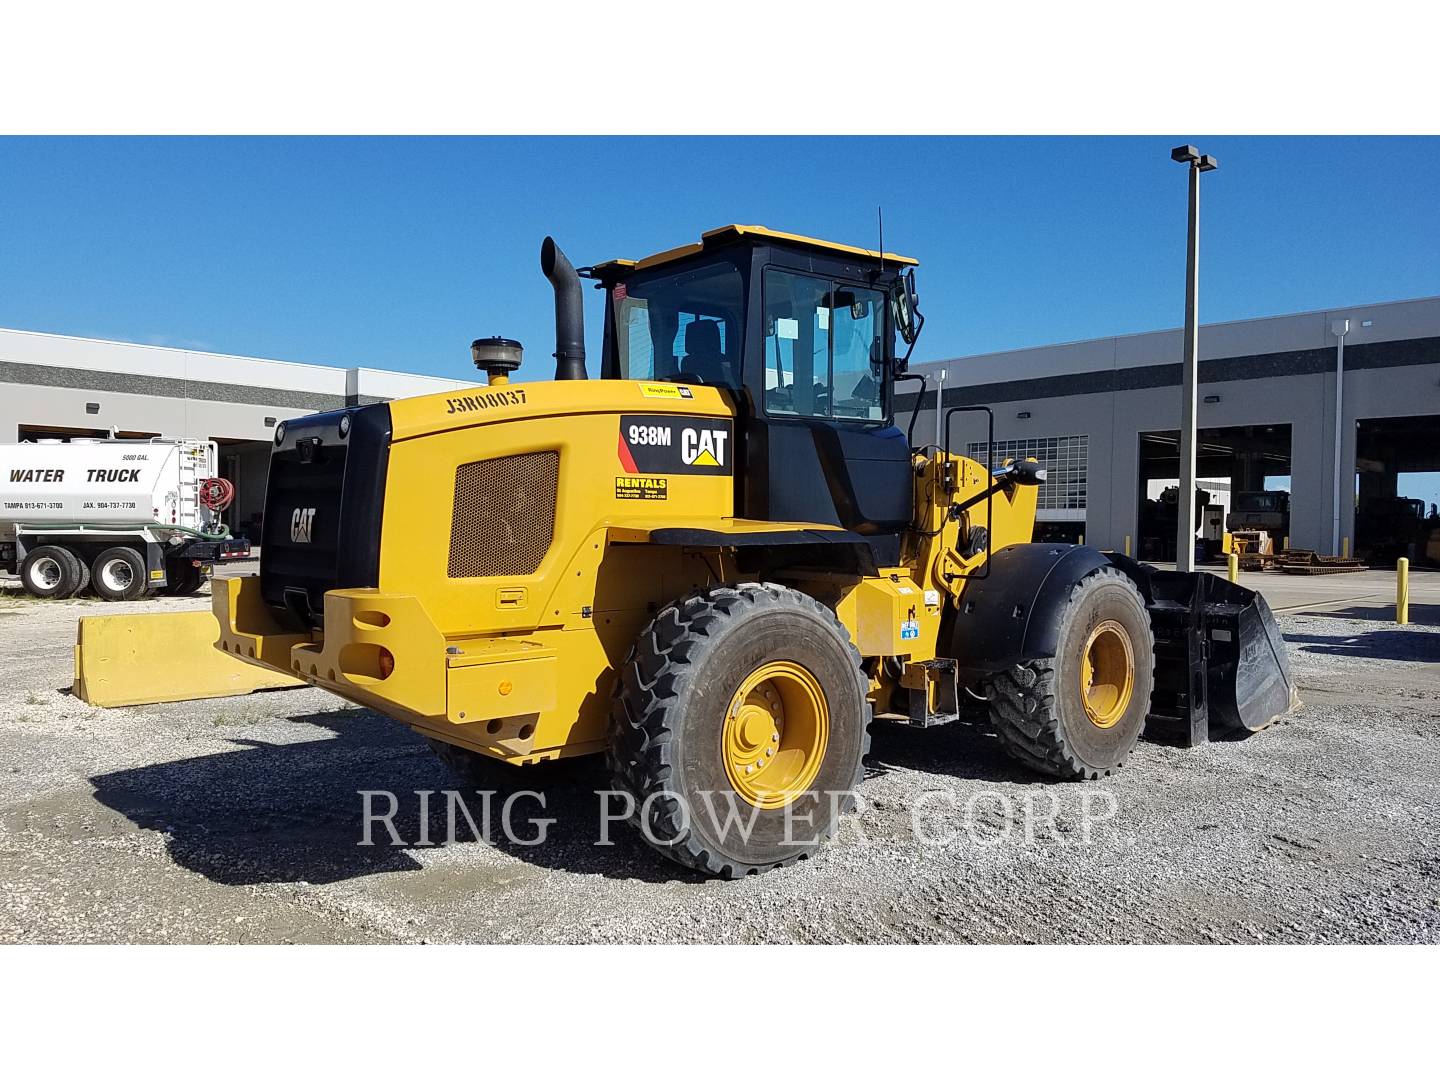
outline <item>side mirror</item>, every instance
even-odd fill
[[[925,321],[923,314],[919,310],[913,267],[900,275],[892,289],[890,299],[892,318],[896,331],[908,347],[903,357],[896,359],[896,374],[903,374],[908,368],[908,363]]]
[[[914,269],[912,268],[899,277],[892,292],[891,300],[893,319],[898,333],[907,345],[912,345],[918,337],[919,331],[918,321],[923,321],[918,312],[918,298],[915,285]]]

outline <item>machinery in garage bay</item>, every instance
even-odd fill
[[[1225,517],[1223,554],[1237,553],[1241,570],[1260,570],[1271,564],[1286,548],[1290,531],[1290,496],[1286,490],[1272,491],[1244,491],[1233,493],[1231,510]]]
[[[1095,779],[1121,767],[1147,724],[1175,729],[1182,743],[1260,729],[1294,703],[1282,640],[1263,598],[1214,576],[1166,572],[1084,546],[1030,543],[1042,470],[1023,460],[988,468],[949,449],[954,426],[990,420],[984,408],[947,409],[942,446],[916,446],[895,421],[896,392],[921,325],[912,259],[748,226],[727,226],[674,251],[575,270],[551,239],[542,246],[542,269],[556,290],[557,370],[549,382],[512,383],[521,350],[508,339],[477,340],[472,350],[489,386],[293,418],[275,430],[259,575],[216,582],[218,648],[247,662],[294,675],[413,726],[474,786],[490,764],[533,765],[575,755],[601,754],[644,839],[675,860],[703,872],[735,877],[811,855],[851,805],[874,721],[929,727],[955,719],[969,694],[984,700],[1001,743],[1023,765],[1054,778]],[[605,292],[604,350],[598,379],[586,378],[581,277]]]

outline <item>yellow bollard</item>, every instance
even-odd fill
[[[1282,538],[1282,551],[1288,551],[1290,547],[1290,539],[1287,535]]]
[[[1080,533],[1078,542],[1080,546],[1085,546],[1085,537],[1084,533]]]
[[[1238,583],[1239,566],[1238,555],[1232,551],[1228,556],[1228,580],[1233,584]]]
[[[1131,536],[1127,534],[1124,538],[1124,553],[1126,557],[1131,557]]]
[[[1402,557],[1397,561],[1397,582],[1396,621],[1398,625],[1408,625],[1408,600],[1409,596],[1408,581],[1409,559]]]
[[[1342,537],[1341,548],[1341,558],[1349,558],[1350,542],[1350,538],[1347,536]]]

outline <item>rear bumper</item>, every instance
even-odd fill
[[[213,610],[221,629],[216,647],[243,660],[293,676],[402,721],[436,738],[521,764],[596,749],[590,746],[550,745],[553,726],[542,721],[554,716],[557,704],[558,657],[556,648],[519,638],[471,638],[452,644],[432,623],[417,598],[368,588],[333,590],[324,594],[324,632],[301,633],[286,629],[262,598],[257,575],[215,580],[213,584]]]
[[[231,538],[217,541],[196,540],[186,544],[180,550],[179,557],[193,560],[200,563],[226,562],[250,557],[251,545],[249,539]]]

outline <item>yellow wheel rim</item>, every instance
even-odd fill
[[[764,664],[744,680],[728,706],[721,738],[726,775],[737,793],[749,803],[764,810],[783,807],[811,788],[826,754],[829,732],[828,704],[818,681],[808,670],[788,660]]]
[[[1097,727],[1103,729],[1113,727],[1124,714],[1131,700],[1134,686],[1134,657],[1129,635],[1120,623],[1107,619],[1092,630],[1084,648],[1081,669],[1081,696],[1087,718]]]

